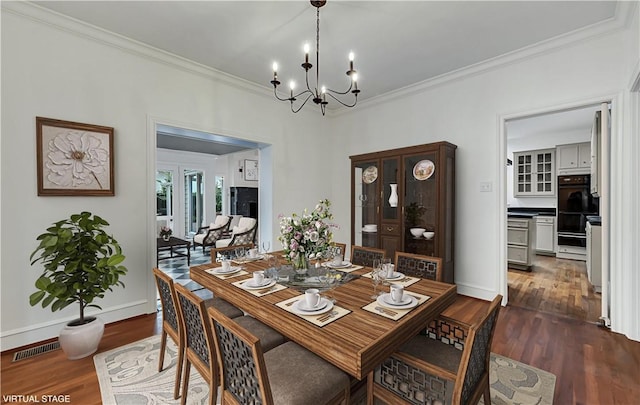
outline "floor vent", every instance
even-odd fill
[[[15,353],[13,358],[13,362],[29,358],[55,350],[60,349],[59,341],[55,341],[38,346],[23,350]]]

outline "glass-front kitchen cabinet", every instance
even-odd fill
[[[396,251],[401,251],[443,258],[443,281],[453,283],[453,265],[455,189],[455,145],[445,142],[429,144],[351,156],[352,178],[352,244],[362,246],[385,249],[387,257],[394,258]]]

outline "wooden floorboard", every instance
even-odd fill
[[[557,378],[554,400],[555,405],[576,404],[637,404],[640,397],[640,342],[633,342],[620,335],[584,321],[508,305],[501,310],[491,351],[556,374]],[[85,405],[100,404],[100,392],[92,357],[74,361],[67,360],[61,350],[12,363],[13,352],[2,353],[0,374],[3,403],[8,403],[4,398],[8,395],[69,395],[72,404]],[[153,314],[108,325],[99,349],[102,352],[159,333],[161,315]],[[459,317],[466,322],[472,322],[488,303],[459,295],[455,308],[446,311],[446,315]]]

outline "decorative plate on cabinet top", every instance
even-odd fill
[[[433,175],[435,171],[435,167],[434,163],[430,160],[422,160],[415,164],[413,171],[413,175],[415,179],[420,180],[425,180],[429,178]]]
[[[369,184],[373,183],[377,178],[378,176],[378,171],[376,166],[369,166],[363,171],[362,178],[364,183]]]

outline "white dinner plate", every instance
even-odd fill
[[[315,307],[310,308],[308,307],[305,299],[304,298],[296,302],[297,309],[298,309],[305,312],[312,312],[324,309],[328,304],[330,301],[321,298],[319,304]]]
[[[254,285],[253,279],[249,279],[245,282],[241,284],[244,289],[250,290],[261,289],[269,287],[275,284],[277,282],[274,280],[269,278],[265,278],[262,284],[258,285]]]
[[[223,270],[222,267],[217,267],[219,268],[212,269],[211,273],[213,274],[220,275],[224,275],[233,274],[238,272],[243,268],[240,266],[230,266],[229,270]]]
[[[391,277],[386,278],[387,281],[391,281],[400,279],[406,276],[402,273],[398,272],[394,272]]]
[[[304,301],[304,297],[300,297],[302,298],[291,307],[291,311],[299,315],[319,315],[331,311],[334,305],[333,303],[325,298],[321,298],[322,302],[327,302],[321,309],[313,311],[303,310],[298,307]]]
[[[342,263],[338,264],[334,264],[331,262],[329,262],[325,265],[328,267],[335,269],[346,268],[351,266],[352,265],[351,262],[347,261],[343,261]]]
[[[405,297],[409,299],[408,303],[401,305],[393,304],[389,303],[392,302],[389,293],[386,293],[381,295],[376,299],[377,303],[387,308],[398,309],[408,309],[417,306],[418,300],[411,295],[407,295],[403,296],[403,300]]]
[[[248,261],[255,261],[260,260],[264,258],[264,255],[260,254],[254,257],[245,256],[243,259],[243,260]]]

